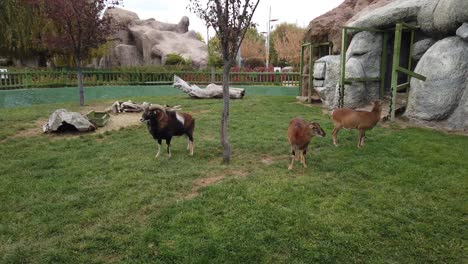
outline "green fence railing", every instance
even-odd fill
[[[122,71],[93,71],[86,70],[84,73],[84,80],[85,86],[130,85],[149,85],[172,84],[174,75],[177,75],[189,83],[202,85],[212,83],[220,84],[222,81],[222,72],[195,71],[191,72],[183,71],[185,72],[154,72]],[[0,90],[32,88],[45,88],[77,86],[77,77],[76,72],[64,70],[32,70],[27,69],[20,71],[0,72]],[[230,76],[231,84],[258,85],[298,86],[299,81],[299,73],[293,72],[284,73],[274,72],[231,72]]]

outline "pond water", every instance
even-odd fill
[[[65,88],[49,88],[29,89],[7,90],[0,91],[0,108],[26,106],[38,104],[60,103],[67,102],[78,102],[78,89],[75,87],[67,87]],[[160,96],[183,95],[185,94],[181,91],[169,85],[161,86],[113,86],[91,87],[85,88],[85,100],[112,99],[140,96]],[[298,87],[262,86],[251,86],[235,85],[237,87],[246,89],[246,96],[255,95],[297,96],[298,92]]]

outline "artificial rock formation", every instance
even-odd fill
[[[99,63],[99,67],[110,67],[150,65],[160,65],[165,63],[167,55],[171,53],[179,54],[187,60],[191,61],[193,66],[197,68],[205,68],[207,64],[208,53],[206,44],[198,40],[195,31],[188,31],[189,25],[189,19],[184,16],[178,24],[172,24],[160,22],[154,19],[140,20],[136,13],[119,8],[114,7],[106,10],[105,15],[111,17],[114,28],[118,28],[113,37],[114,41],[109,55],[101,59]]]
[[[306,33],[304,38],[306,42],[318,43],[322,42],[331,41],[333,44],[333,52],[338,53],[341,49],[341,27],[345,25],[351,18],[364,9],[368,10],[371,8],[375,8],[390,1],[391,0],[345,0],[343,3],[334,9],[316,18],[310,22],[306,30]]]
[[[468,0],[382,0],[374,2],[366,1],[372,3],[347,21],[346,26],[357,27],[369,27],[379,29],[392,29],[398,21],[420,26],[415,35],[412,70],[427,77],[427,81],[421,81],[412,77],[410,85],[407,110],[405,115],[414,121],[427,123],[450,129],[463,130],[468,131],[468,90],[468,11]],[[378,77],[380,72],[380,64],[382,48],[382,35],[365,32],[361,32],[353,36],[346,55],[346,78]],[[314,76],[314,85],[324,104],[332,108],[337,106],[339,71],[339,57],[333,56],[328,56],[316,61]],[[378,82],[354,82],[345,86],[345,105],[353,107],[360,107],[370,103],[378,96]],[[388,43],[388,50],[385,92],[389,96],[389,77],[391,73],[391,64],[393,53],[394,35],[392,31]],[[400,66],[407,65],[409,58],[409,34],[405,34],[402,40],[400,59]],[[315,43],[329,40],[335,30],[331,26],[327,31],[321,34],[329,39],[312,40]],[[400,75],[399,80],[400,84],[406,81],[407,75]],[[336,15],[337,11],[333,9],[328,16]],[[344,3],[339,8],[346,4],[358,2],[349,0]]]
[[[446,120],[459,108],[463,110],[468,102],[465,95],[468,82],[468,43],[457,37],[450,37],[439,41],[432,46],[423,56],[416,67],[415,71],[427,77],[427,81],[421,81],[413,78],[411,81],[411,87],[406,115],[417,120],[438,122]],[[446,126],[449,128],[457,128],[468,119],[468,115],[464,115],[465,120],[460,120],[452,119]]]

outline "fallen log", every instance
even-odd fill
[[[222,86],[214,84],[210,84],[205,88],[201,88],[196,85],[190,85],[178,76],[174,75],[174,80],[173,87],[183,91],[193,98],[199,98],[203,99],[212,98],[222,98],[223,92]],[[245,94],[245,89],[240,88],[230,87],[229,89],[230,99],[242,99]]]

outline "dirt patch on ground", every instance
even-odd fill
[[[108,122],[105,126],[97,129],[95,133],[103,133],[107,131],[115,130],[119,130],[119,129],[133,126],[137,126],[141,124],[140,120],[141,116],[141,113],[121,113],[117,115],[111,115],[111,117]]]
[[[268,166],[269,166],[275,163],[275,158],[273,157],[267,156],[263,156],[260,161],[264,164]]]
[[[220,176],[216,176],[207,178],[198,179],[193,182],[193,186],[191,192],[184,197],[186,199],[192,199],[196,197],[200,194],[199,191],[200,189],[217,183],[225,178],[224,174]]]
[[[186,195],[185,195],[184,199],[190,200],[200,195],[200,194],[199,190],[205,187],[207,187],[216,184],[225,179],[226,176],[229,175],[240,177],[246,177],[250,174],[246,171],[242,170],[228,170],[228,171],[221,175],[212,176],[205,178],[197,179],[193,181],[193,186],[191,192]]]
[[[267,166],[270,166],[279,161],[283,162],[288,160],[289,156],[285,155],[281,155],[283,156],[262,156],[260,160],[260,162]]]
[[[44,119],[42,118],[35,121],[34,127],[23,130],[10,137],[11,138],[19,138],[35,136],[45,136],[52,140],[57,140],[61,139],[77,137],[82,135],[93,134],[101,134],[110,131],[133,126],[137,126],[141,124],[140,121],[141,113],[121,113],[117,115],[111,115],[110,119],[104,127],[99,127],[96,131],[92,132],[79,132],[61,133],[57,133],[43,134],[42,126],[48,122],[48,119]],[[85,108],[94,109],[99,109],[96,111],[102,111],[99,108],[88,106]],[[85,109],[84,111],[80,111],[80,113],[85,114],[91,110]]]

